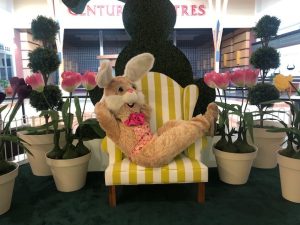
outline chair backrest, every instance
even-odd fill
[[[195,85],[188,85],[187,87],[183,88],[175,81],[169,77],[161,73],[149,72],[143,79],[137,82],[137,86],[141,89],[145,96],[146,103],[150,105],[152,109],[151,119],[150,124],[152,131],[156,131],[160,127],[166,122],[170,120],[185,119],[191,119],[194,109],[196,103],[198,98],[198,87]]]
[[[182,119],[187,120],[192,118],[193,113],[198,97],[199,93],[197,85],[189,85],[184,88],[182,87],[175,81],[169,77],[161,73],[154,72],[150,72],[141,80],[135,83],[141,89],[145,96],[146,103],[150,105],[152,109],[151,119],[150,122],[151,130],[154,132],[166,122],[170,120]],[[110,139],[106,137],[102,143],[102,149],[109,152],[110,163],[112,163],[121,160],[124,156],[119,148]],[[192,152],[187,154],[195,155],[195,148],[192,148]]]

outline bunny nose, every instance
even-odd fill
[[[132,93],[135,91],[131,88],[130,87],[127,91],[127,92]]]

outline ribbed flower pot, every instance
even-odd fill
[[[254,146],[256,150],[255,152],[247,153],[231,153],[219,150],[214,147],[213,149],[216,159],[219,176],[220,180],[228,184],[236,185],[240,185],[245,184],[248,180],[248,179],[251,169],[254,158],[255,159],[257,152],[257,148]]]
[[[46,157],[47,164],[50,166],[51,170],[56,186],[57,190],[63,192],[70,192],[75,191],[80,189],[85,185],[88,166],[89,161],[91,157],[91,153],[89,153],[85,155],[77,158],[71,159],[53,159]]]
[[[37,176],[49,176],[51,175],[51,171],[49,166],[47,165],[46,160],[45,154],[54,148],[54,134],[31,135],[27,135],[25,131],[21,131],[17,133],[18,137],[27,142],[28,144],[24,143],[23,142],[24,146],[28,148],[32,154],[32,155],[26,153],[33,174]],[[60,145],[63,146],[65,142],[65,139],[64,132],[61,132],[60,141]]]
[[[277,152],[277,157],[279,168],[280,173],[280,177],[282,196],[286,199],[292,202],[299,203],[300,203],[300,159],[296,159],[284,156],[278,153]]]
[[[19,166],[17,163],[14,163],[16,168],[12,171],[6,174],[0,176],[0,215],[4,214],[5,213],[10,209],[13,193],[14,186],[15,180],[18,174]]]

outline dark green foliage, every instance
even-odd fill
[[[167,75],[184,87],[189,84],[193,83],[192,70],[191,66],[189,62],[183,53],[170,42],[166,41],[156,42],[148,42],[132,41],[128,46],[124,48],[117,59],[116,64],[115,70],[117,75],[122,75],[124,71],[126,63],[133,57],[144,52],[148,52],[154,55],[155,59],[155,63],[151,71],[159,72]]]
[[[43,92],[48,102],[53,109],[60,110],[63,103],[62,100],[62,95],[61,91],[57,86],[53,85],[46,85]],[[31,106],[35,108],[37,111],[46,110],[49,108],[47,102],[46,102],[44,97],[43,94],[36,91],[32,91],[30,95],[30,102]]]
[[[277,51],[277,50],[271,47],[259,47],[251,56],[250,61],[252,65],[256,68],[263,70],[275,69],[279,67],[280,63],[280,55]]]
[[[27,55],[29,55],[29,62],[28,66],[33,72],[37,72],[40,71],[43,75],[45,82],[47,82],[49,74],[57,70],[60,64],[60,62],[59,58],[57,54],[54,50],[51,49],[38,47]]]
[[[279,91],[277,90],[275,86],[269,83],[260,83],[253,87],[254,88],[249,89],[248,97],[250,104],[255,105],[260,105],[260,103],[273,100],[279,99],[280,95]],[[268,106],[270,105],[265,105]]]
[[[0,176],[8,173],[12,171],[16,168],[15,165],[10,162],[4,160],[0,160]]]
[[[87,119],[80,124],[77,128],[75,134],[75,136],[78,140],[79,138],[82,139],[84,141],[86,141],[94,139],[104,138],[106,134],[100,126],[99,123],[96,118],[89,118],[91,119]]]
[[[99,100],[100,100],[103,94],[103,89],[98,87],[97,85],[93,90],[89,91],[89,96],[94,106]]]
[[[152,71],[163,73],[176,81],[183,87],[188,85],[194,83],[191,65],[185,55],[169,41],[167,40],[172,31],[176,21],[176,12],[172,3],[168,0],[150,0],[146,1],[136,0],[127,0],[123,10],[123,22],[126,30],[132,38],[132,40],[121,52],[116,62],[116,75],[122,75],[126,64],[132,57],[145,52],[148,52],[154,55],[155,59],[155,63]],[[215,95],[209,87],[205,86],[200,82],[198,86],[205,89],[200,91],[200,96],[196,106],[195,113],[204,113],[209,102],[214,101]],[[207,97],[202,93],[212,93]]]
[[[198,79],[200,80],[195,81],[195,83],[198,87],[199,91],[199,97],[195,107],[194,113],[194,117],[195,116],[199,114],[203,114],[207,111],[206,110],[207,105],[215,100],[216,94],[215,89],[210,88],[204,83],[204,79],[202,78]]]
[[[55,21],[53,19],[42,16],[37,16],[37,18],[32,20],[31,25],[31,29],[33,37],[35,40],[39,40],[43,42],[44,44],[47,43],[54,43],[55,41],[56,34],[58,33],[60,28],[58,23]]]
[[[176,21],[176,12],[174,7],[170,1],[166,0],[149,0],[145,1],[135,0],[129,0],[125,5],[123,11],[123,20],[124,26],[126,30],[132,38],[133,40],[137,40],[149,42],[149,40],[166,40],[173,29]]]
[[[268,45],[268,43],[271,37],[276,36],[279,27],[281,22],[277,17],[273,16],[266,15],[261,18],[253,29],[253,30],[255,33],[257,38],[261,38],[264,46],[264,44]]]

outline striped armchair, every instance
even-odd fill
[[[105,171],[105,182],[109,189],[109,203],[112,207],[116,206],[116,185],[160,184],[179,183],[198,183],[198,192],[197,201],[204,204],[205,198],[205,184],[208,180],[208,167],[201,162],[201,150],[204,149],[207,142],[206,137],[200,139],[186,149],[183,153],[179,155],[169,164],[163,167],[157,168],[146,168],[133,163],[123,155],[120,149],[106,136],[102,143],[102,149],[108,152],[109,156],[109,164]],[[198,89],[196,85],[190,85],[184,88],[172,79],[161,73],[149,72],[141,81],[137,82],[137,87],[142,89],[146,101],[152,108],[150,124],[152,131],[156,131],[164,123],[170,120],[177,119],[183,119],[187,120],[191,118],[198,96]]]

